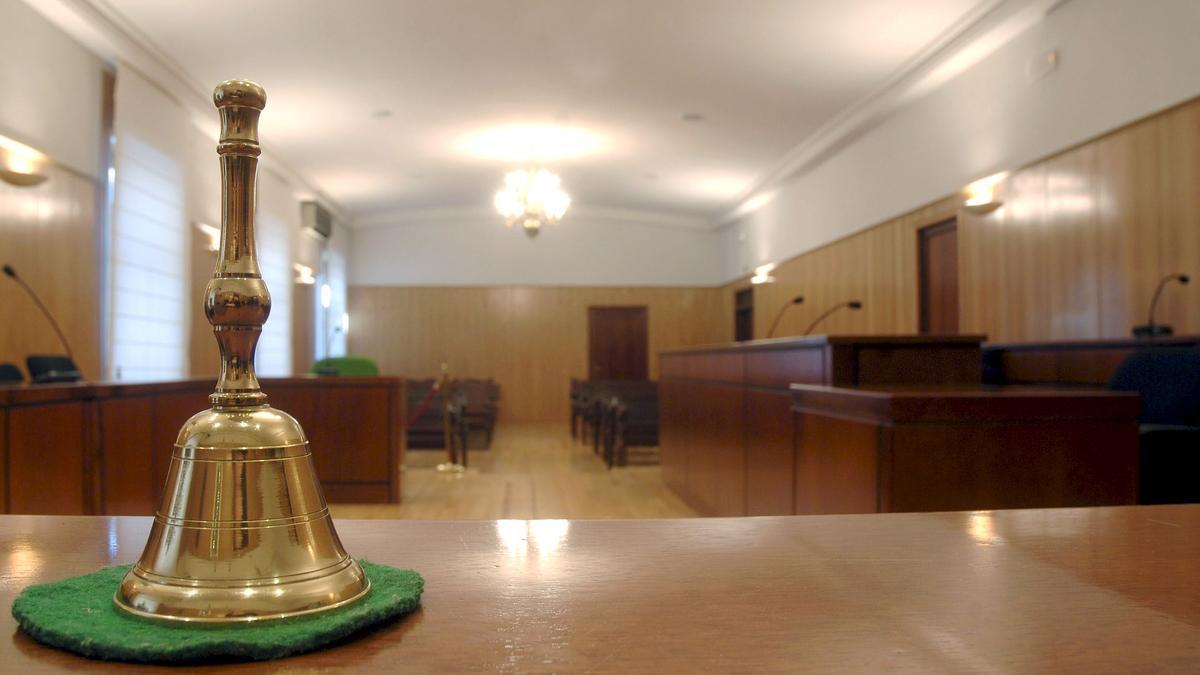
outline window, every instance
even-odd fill
[[[161,380],[183,378],[186,368],[188,316],[185,310],[188,287],[187,224],[185,214],[185,175],[186,141],[190,123],[182,107],[130,69],[121,68],[118,73],[114,105],[114,130],[116,138],[113,162],[115,169],[112,222],[109,242],[110,326],[109,350],[110,377],[117,380]]]

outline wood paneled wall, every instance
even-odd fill
[[[1144,323],[1155,284],[1169,271],[1192,274],[1193,284],[1168,288],[1159,306],[1158,321],[1173,324],[1177,334],[1200,334],[1200,99],[1166,111],[1013,172],[997,188],[1004,206],[991,214],[977,215],[960,210],[961,196],[954,195],[785,262],[773,272],[778,283],[755,287],[755,336],[764,337],[778,309],[799,293],[806,297],[805,304],[788,310],[775,336],[798,335],[821,310],[841,300],[862,299],[865,308],[858,312],[841,311],[816,332],[870,334],[915,332],[918,328],[917,230],[958,214],[960,333],[983,333],[996,342],[1125,337],[1134,324]],[[724,287],[729,302],[746,281]]]
[[[1004,207],[983,217],[965,213],[960,219],[960,282],[963,329],[987,333],[995,341],[1127,337],[1132,326],[1146,321],[1150,298],[1160,278],[1171,271],[1193,275],[1193,284],[1167,288],[1158,307],[1157,321],[1173,324],[1178,334],[1200,333],[1200,102],[1195,100],[1013,173],[999,188]]]
[[[455,377],[494,377],[502,389],[501,416],[504,420],[529,421],[566,420],[570,377],[587,378],[587,310],[589,306],[647,306],[649,317],[650,377],[658,378],[658,352],[683,346],[732,340],[732,308],[719,288],[468,287],[462,288],[350,287],[349,304],[352,321],[349,337],[349,352],[377,359],[383,373],[414,377],[433,377],[444,361]]]
[[[76,363],[87,378],[101,377],[100,336],[101,331],[99,245],[96,217],[98,187],[92,179],[50,164],[45,170],[50,179],[39,186],[21,189],[0,181],[0,264],[11,264],[25,281],[34,289],[57,320],[74,350]],[[64,351],[53,329],[24,291],[11,279],[0,276],[0,362],[13,362],[25,371],[24,359],[31,353],[60,354]]]
[[[917,232],[921,227],[936,223],[954,215],[962,201],[953,196],[782,263],[773,273],[777,283],[754,286],[754,333],[756,338],[764,338],[779,311],[797,295],[804,295],[805,302],[786,311],[773,337],[801,335],[807,326],[828,308],[840,302],[856,299],[864,303],[859,311],[841,310],[828,318],[815,332],[830,334],[903,334],[916,332],[918,323],[918,304]],[[744,282],[725,287],[731,303],[733,292],[748,285]]]

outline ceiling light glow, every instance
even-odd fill
[[[572,159],[597,154],[605,150],[607,144],[599,135],[581,128],[550,125],[505,125],[472,132],[460,138],[456,144],[458,152],[474,158],[515,163],[536,164]]]

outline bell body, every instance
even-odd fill
[[[256,167],[259,153],[257,122],[266,100],[263,88],[249,81],[229,80],[216,87],[213,101],[220,113],[221,131],[217,148],[222,170],[222,216],[221,243],[213,276],[204,293],[204,313],[212,327],[223,360],[210,409],[193,416],[181,430],[174,447],[164,492],[143,554],[113,596],[118,608],[137,615],[173,621],[224,623],[272,619],[332,609],[366,595],[370,586],[360,566],[347,555],[335,532],[315,471],[306,437],[294,418],[269,406],[254,371],[256,345],[270,312],[271,298],[257,263],[254,228]]]
[[[175,445],[162,500],[141,558],[124,579],[114,599],[122,609],[147,617],[198,622],[250,621],[290,616],[328,609],[356,600],[370,589],[361,567],[347,555],[337,536],[315,474],[309,446],[298,423],[288,414],[263,405],[228,409],[214,408],[195,415],[185,424]]]

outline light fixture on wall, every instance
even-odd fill
[[[755,274],[751,277],[750,282],[753,284],[774,283],[776,278],[769,274],[776,268],[776,263],[766,263],[755,268]]]
[[[321,286],[320,293],[320,300],[322,308],[329,309],[332,303],[332,290],[330,285],[326,283]]]
[[[981,215],[993,212],[1002,206],[1003,202],[997,195],[997,186],[1008,176],[1008,172],[1000,172],[975,181],[968,185],[964,190],[966,198],[962,208],[973,214]]]
[[[18,187],[33,187],[45,182],[49,178],[41,172],[47,161],[46,156],[33,148],[0,134],[0,180]]]
[[[298,263],[294,263],[293,268],[296,273],[294,279],[294,283],[305,285],[311,285],[315,284],[316,280],[313,274],[313,270],[311,267]]]
[[[207,237],[208,242],[206,247],[209,252],[215,252],[219,250],[220,244],[221,231],[218,227],[208,224],[196,221],[195,225],[198,230]]]
[[[555,174],[545,169],[522,169],[508,172],[505,176],[505,187],[495,193],[494,206],[505,219],[508,227],[520,223],[530,238],[536,237],[543,225],[560,221],[570,205],[570,196],[561,189],[561,179]]]

